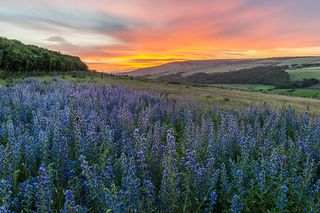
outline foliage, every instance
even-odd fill
[[[25,73],[34,72],[58,71],[62,72],[71,71],[83,71],[87,70],[87,65],[81,61],[79,57],[69,56],[71,55],[65,55],[58,52],[52,51],[42,48],[31,45],[26,45],[16,40],[11,40],[4,38],[0,37],[0,69],[9,72],[16,73],[27,72]]]
[[[265,105],[259,108],[253,107],[227,110],[212,106],[208,107],[193,101],[173,100],[157,93],[88,84],[75,85],[58,81],[44,82],[27,79],[9,87],[0,89],[0,211],[5,212],[206,212],[218,211],[245,212],[317,212],[320,207],[320,120],[306,113],[298,115],[290,108],[279,111]]]
[[[319,84],[320,82],[319,80],[314,78],[309,78],[311,79],[304,79],[300,81],[287,82],[287,83],[280,84],[275,87],[277,89],[285,89],[300,88],[304,88],[313,86]]]

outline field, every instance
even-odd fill
[[[309,68],[305,68],[297,69],[287,70],[288,74],[289,72],[290,80],[292,81],[303,80],[305,78],[313,78],[320,79],[320,67],[311,67]]]
[[[229,89],[242,90],[246,91],[250,91],[259,92],[259,91],[263,92],[274,89],[274,86],[270,85],[254,84],[213,84],[212,86],[220,88]]]
[[[0,88],[0,212],[185,212],[268,212],[317,212],[320,207],[320,178],[319,174],[320,148],[320,128],[319,117],[320,101],[316,100],[229,90],[207,87],[167,84],[160,82],[132,80],[120,77],[90,78],[76,79],[68,77],[44,77],[36,79],[17,80]],[[298,111],[310,105],[313,113],[295,113],[292,107],[277,109],[273,106],[292,103]],[[267,99],[272,105],[262,104]],[[254,103],[258,106],[246,106]]]
[[[268,94],[257,91],[253,92],[249,91],[224,89],[211,86],[196,85],[176,84],[150,79],[141,79],[129,78],[121,76],[106,76],[100,77],[99,75],[87,76],[84,78],[73,78],[67,75],[63,75],[57,78],[63,81],[78,83],[91,83],[101,85],[99,84],[114,86],[120,85],[126,88],[137,90],[152,91],[167,95],[170,98],[182,98],[190,100],[197,100],[204,104],[210,104],[221,105],[226,108],[231,108],[255,105],[260,106],[267,102],[273,107],[280,109],[284,107],[291,106],[299,113],[304,112],[308,109],[310,113],[315,114],[320,113],[320,100],[282,95]],[[51,77],[49,75],[39,78],[43,80],[50,81]],[[262,85],[256,85],[256,88],[269,88]]]
[[[285,95],[289,96],[304,97],[311,98],[320,99],[320,89],[318,88],[302,88],[298,89],[276,89],[269,91],[269,93],[274,94]]]
[[[99,85],[120,86],[129,89],[159,92],[166,95],[170,98],[182,98],[190,100],[197,100],[204,104],[210,104],[221,105],[226,108],[231,108],[255,105],[260,106],[266,102],[273,107],[280,109],[289,106],[293,107],[297,112],[301,113],[307,110],[311,113],[314,114],[320,113],[320,100],[316,100],[320,91],[318,88],[312,89],[299,89],[289,90],[285,89],[273,90],[273,86],[263,85],[237,85],[233,84],[213,85],[194,85],[170,83],[152,79],[147,79],[129,78],[124,76],[94,75],[88,75],[82,78],[76,78],[69,75],[58,75],[55,77],[49,75],[37,77],[38,79],[51,82],[52,78],[56,78],[62,81],[76,83],[90,83]],[[2,84],[0,80],[0,87],[13,85],[11,83],[7,83],[3,79]],[[297,91],[304,91],[308,91],[305,94]],[[19,77],[18,79],[13,81],[20,81]]]
[[[247,91],[256,92],[260,92],[268,94],[281,95],[287,96],[300,97],[316,99],[320,99],[320,89],[318,85],[314,86],[310,88],[306,88],[286,89],[275,89],[275,87],[270,85],[254,84],[215,84],[211,85],[211,86],[224,89],[236,90]]]

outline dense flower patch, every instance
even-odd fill
[[[191,101],[171,100],[162,95],[150,92],[126,90],[122,88],[91,85],[74,85],[57,81],[48,83],[32,80],[27,80],[10,87],[0,89],[0,212],[189,212],[210,212],[214,211],[247,212],[266,212],[267,210],[279,212],[318,212],[320,207],[320,120],[305,113],[299,116],[291,108],[280,111],[275,110],[267,106],[230,110],[214,107],[208,107]]]

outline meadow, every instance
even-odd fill
[[[299,88],[297,89],[276,89],[269,91],[269,93],[282,95],[293,96],[304,97],[309,98],[320,99],[320,89],[318,88]]]
[[[319,102],[312,100],[287,97],[289,101],[296,102],[300,107],[274,108],[284,96],[274,100],[270,99],[271,104],[241,104],[228,107],[229,100],[216,101],[226,97],[223,93],[231,95],[233,91],[206,87],[202,88],[179,85],[164,84],[151,81],[137,84],[137,80],[131,80],[120,78],[97,78],[77,80],[45,77],[36,79],[17,80],[9,85],[0,88],[0,212],[268,212],[318,212],[320,208],[320,126],[319,113],[302,112],[303,102],[308,101],[316,106]],[[211,90],[212,102],[202,100],[207,94],[197,99],[197,93]],[[193,93],[189,98],[179,95],[178,91],[189,94],[192,89]],[[143,87],[154,85],[149,92]],[[239,91],[242,95],[255,93]],[[265,94],[267,98],[274,96]],[[220,91],[220,96],[214,97]]]
[[[74,74],[75,75],[54,73],[52,74],[46,74],[42,76],[38,76],[35,78],[46,81],[50,81],[54,75],[55,76],[59,77],[61,81],[70,82],[77,84],[86,83],[97,85],[121,86],[130,90],[137,90],[150,91],[160,93],[174,99],[179,98],[190,100],[196,100],[204,104],[210,105],[215,104],[221,105],[225,108],[234,108],[247,106],[248,107],[253,105],[257,106],[261,106],[266,102],[273,107],[279,109],[290,106],[300,113],[307,111],[312,114],[316,114],[320,113],[320,100],[306,96],[300,98],[297,93],[295,95],[289,94],[279,95],[280,89],[277,93],[273,93],[268,89],[272,89],[272,86],[260,85],[254,85],[247,91],[244,86],[236,85],[242,88],[228,88],[229,85],[231,87],[235,85],[223,84],[223,89],[219,86],[190,84],[176,83],[172,83],[155,79],[135,78],[124,76],[118,76],[98,73]],[[9,86],[12,84],[4,82],[3,86]],[[18,80],[24,78],[16,78]]]
[[[269,90],[271,90],[275,88],[276,87],[271,85],[255,84],[214,84],[211,86],[219,87],[217,88],[232,89],[239,90],[250,91],[259,92],[257,91],[265,92]]]
[[[75,73],[71,75],[70,73],[49,73],[41,75],[36,74],[33,78],[47,82],[57,77],[61,81],[77,84],[89,83],[95,85],[121,86],[130,90],[137,90],[150,91],[160,93],[174,99],[179,98],[190,100],[196,100],[203,104],[209,104],[207,105],[217,104],[227,108],[248,107],[253,105],[257,106],[261,106],[266,102],[273,107],[279,109],[290,106],[300,113],[307,111],[312,114],[316,114],[320,113],[320,101],[315,97],[307,96],[311,94],[311,93],[302,94],[304,93],[291,92],[294,91],[305,90],[310,88],[302,89],[294,89],[289,91],[288,89],[280,89],[274,90],[273,86],[263,85],[228,84],[210,85],[204,85],[176,83],[172,83],[155,79],[140,78],[136,78],[97,73]],[[5,80],[0,80],[0,87],[9,87],[13,85],[15,81],[19,81],[28,78],[28,76],[17,76],[13,78]],[[318,94],[320,91],[318,88],[311,88]],[[285,94],[279,94],[284,91],[288,91]]]
[[[210,86],[212,86],[217,88],[233,90],[237,90],[253,92],[259,92],[269,94],[280,95],[287,96],[300,97],[316,99],[320,99],[320,89],[318,85],[312,87],[304,88],[283,89],[275,89],[275,86],[270,85],[256,84],[214,84]]]

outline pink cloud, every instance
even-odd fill
[[[62,0],[51,1],[45,0],[31,0],[26,4],[13,0],[3,0],[0,10],[0,22],[12,23],[21,31],[28,29],[45,35],[42,41],[34,40],[34,43],[42,45],[69,53],[79,55],[83,58],[92,61],[102,59],[98,64],[100,70],[112,70],[113,67],[131,69],[136,66],[138,62],[153,62],[157,64],[168,59],[204,59],[220,57],[228,53],[230,57],[235,53],[241,52],[240,56],[253,56],[256,52],[258,57],[281,54],[275,50],[280,48],[311,49],[300,53],[309,52],[320,45],[320,22],[316,21],[320,19],[320,2],[316,0],[303,1],[295,0],[271,0],[267,1],[247,0],[226,0],[222,1],[214,0],[164,0],[160,1],[142,0],[98,0],[86,1],[72,0],[68,1]],[[93,42],[86,43],[88,39],[73,40],[74,34],[88,38],[98,38]],[[64,35],[68,35],[68,40],[57,42],[57,38],[64,38]],[[121,65],[116,61],[127,61]],[[56,38],[54,42],[47,38]],[[31,33],[28,40],[32,41]],[[121,56],[127,60],[120,60]],[[234,54],[236,58],[240,54]],[[24,37],[28,38],[27,32]],[[298,55],[300,51],[295,51]]]

